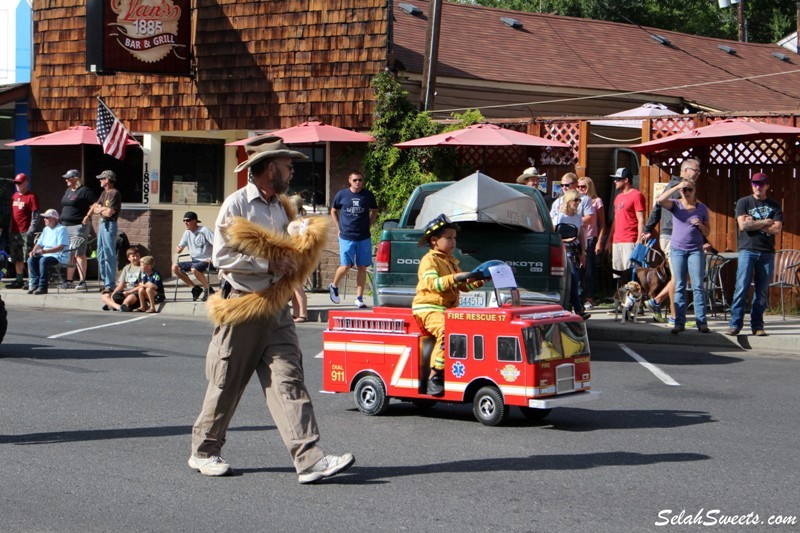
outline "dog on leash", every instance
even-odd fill
[[[615,312],[615,320],[617,320],[621,311],[623,322],[636,322],[636,317],[642,305],[644,293],[640,284],[635,281],[629,281],[622,286],[616,291],[614,304]]]

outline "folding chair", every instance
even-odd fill
[[[212,282],[212,276],[218,276],[218,269],[211,262],[208,268],[204,274],[207,279],[209,287],[209,293],[215,290],[214,287],[215,283]],[[178,288],[182,280],[178,277],[175,283],[175,287],[173,297],[173,302],[177,301]],[[177,257],[176,264],[180,264],[182,257],[186,262],[192,259],[190,254],[181,254]],[[184,272],[190,276],[192,275],[191,270]]]
[[[781,305],[783,320],[786,320],[784,297],[784,289],[788,289],[792,290],[800,285],[798,277],[800,265],[800,250],[787,249],[779,250],[775,253],[775,265],[773,277],[769,287],[775,287],[780,289],[781,297]]]
[[[707,303],[713,317],[717,315],[716,307],[721,305],[726,321],[727,319],[727,311],[729,307],[726,297],[722,274],[723,268],[732,261],[715,253],[706,255],[705,283]]]
[[[78,250],[83,244],[85,239],[81,236],[75,235],[70,238],[69,246],[67,250],[68,254],[66,262],[60,262],[51,269],[50,276],[51,286],[54,282],[58,292],[60,293],[61,287],[65,282],[66,273],[69,268],[77,268],[80,272],[80,268],[76,260],[76,254]],[[88,292],[88,288],[84,290]]]

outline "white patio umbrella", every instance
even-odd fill
[[[672,111],[662,104],[656,103],[646,103],[639,107],[607,115],[606,119],[590,120],[590,124],[594,126],[608,126],[635,129],[640,129],[645,118],[675,115],[679,115],[679,113]]]

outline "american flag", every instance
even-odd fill
[[[120,121],[98,96],[97,119],[97,125],[96,130],[98,139],[103,148],[103,152],[115,158],[120,160],[124,159],[127,139],[129,135],[128,131]]]

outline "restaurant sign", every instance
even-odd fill
[[[117,71],[182,75],[190,75],[190,51],[191,47],[190,24],[190,0],[87,0],[87,70],[101,74],[109,74]]]

